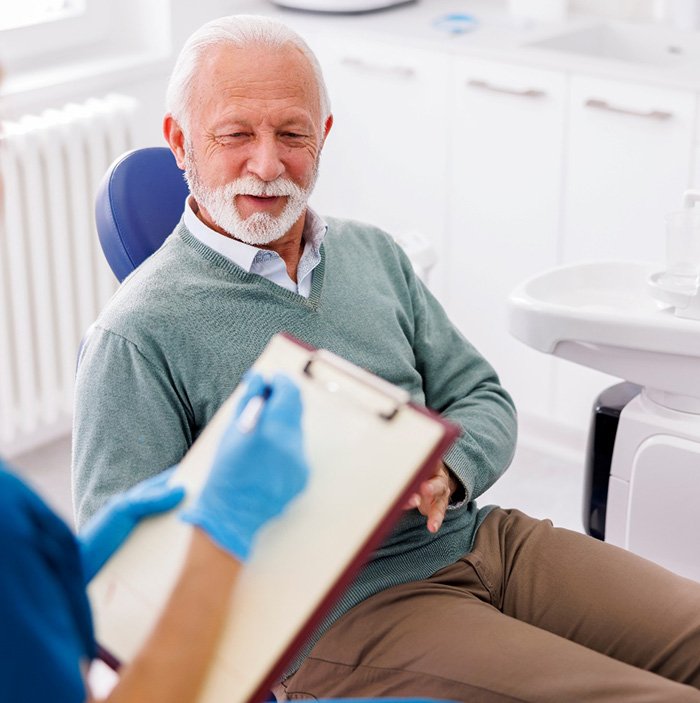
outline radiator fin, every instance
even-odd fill
[[[113,94],[46,111],[39,115],[27,115],[14,122],[5,123],[0,159],[6,204],[0,220],[0,452],[7,455],[27,450],[67,430],[70,424],[76,357],[81,337],[118,285],[102,255],[94,225],[94,197],[100,180],[111,162],[134,144],[135,99]]]

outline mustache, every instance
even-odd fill
[[[303,197],[305,194],[302,188],[289,179],[281,177],[269,182],[263,181],[253,176],[246,176],[235,179],[222,187],[226,197],[234,197],[237,195],[248,195],[260,197],[277,197],[281,196],[294,197]]]

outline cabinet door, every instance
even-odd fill
[[[513,394],[520,414],[550,415],[552,358],[525,346],[508,333],[506,314],[508,297],[513,288],[525,279],[556,264],[566,80],[564,74],[460,58],[457,63],[454,78],[450,160],[449,287],[448,296],[450,313],[465,335],[495,367],[505,387]]]
[[[362,220],[381,227],[395,235],[417,232],[428,238],[437,250],[438,262],[430,277],[431,288],[440,297],[445,279],[439,272],[445,257],[443,246],[446,223],[446,181],[447,99],[449,60],[446,55],[374,41],[360,41],[337,35],[331,40],[311,36],[308,41],[319,57],[331,97],[334,125],[322,153],[319,181],[311,202],[321,213]]]
[[[665,253],[665,213],[680,208],[683,191],[691,184],[692,138],[695,103],[694,93],[579,76],[571,78],[569,143],[567,157],[563,254],[563,262],[613,259],[657,261],[663,268]],[[619,380],[562,360],[555,367],[555,413],[560,420],[572,426],[587,427],[592,405],[598,392]]]
[[[680,208],[683,191],[689,186],[692,157],[692,138],[695,98],[693,93],[584,77],[573,77],[571,83],[569,146],[567,160],[563,257],[565,262],[619,258],[656,261],[663,265],[665,246],[664,216],[667,212]]]

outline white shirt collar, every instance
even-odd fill
[[[198,239],[209,247],[230,260],[249,273],[254,259],[259,249],[237,240],[227,237],[212,229],[199,219],[192,208],[190,195],[186,201],[184,212],[184,223],[188,230]]]
[[[307,206],[303,235],[305,245],[297,270],[297,284],[288,277],[283,260],[274,252],[256,247],[223,235],[210,228],[196,216],[188,196],[184,210],[184,224],[193,235],[206,245],[250,273],[256,273],[291,291],[296,292],[305,297],[309,297],[311,286],[311,273],[320,261],[320,247],[328,227],[327,223],[311,208]]]

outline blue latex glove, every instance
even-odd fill
[[[262,525],[282,512],[287,505],[305,486],[308,478],[308,467],[304,454],[301,431],[301,398],[297,387],[287,376],[277,375],[267,385],[260,375],[254,374],[249,377],[246,391],[220,444],[208,479],[201,493],[191,507],[182,512],[181,519],[201,527],[219,545],[243,562],[248,558],[255,535]],[[242,431],[238,419],[251,397],[269,394],[255,427],[249,432]]]
[[[169,486],[167,482],[174,471],[174,467],[155,476],[141,482],[125,492],[114,496],[103,506],[85,526],[78,537],[86,584],[91,580],[128,536],[139,521],[146,517],[169,510],[181,502],[185,494],[183,486]]]

